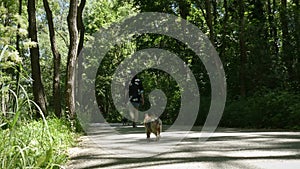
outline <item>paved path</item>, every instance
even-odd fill
[[[121,169],[125,168],[158,169],[180,169],[185,168],[192,169],[196,168],[207,169],[293,169],[300,169],[300,132],[266,131],[257,131],[230,129],[218,129],[209,139],[204,142],[198,142],[200,128],[193,128],[181,142],[177,142],[169,149],[165,149],[165,144],[171,141],[175,143],[176,139],[183,136],[184,131],[179,131],[163,132],[161,141],[148,143],[145,139],[144,127],[133,128],[117,124],[112,127],[121,135],[114,134],[108,130],[101,124],[92,124],[88,136],[83,136],[79,147],[72,148],[69,152],[71,158],[66,168],[74,168],[78,169],[85,168],[110,168]],[[140,146],[148,148],[151,147],[151,152],[149,149],[135,148]],[[152,157],[146,157],[147,155]]]

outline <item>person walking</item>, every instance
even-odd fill
[[[132,124],[135,129],[136,125],[136,124],[139,120],[139,113],[138,111],[141,103],[143,106],[144,102],[144,95],[143,97],[144,90],[143,85],[141,79],[140,80],[136,74],[132,79],[129,84],[129,100],[133,106],[133,107],[130,111],[130,115],[132,119],[133,123],[134,124]]]

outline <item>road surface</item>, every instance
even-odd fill
[[[80,145],[69,150],[70,157],[71,159],[65,167],[69,169],[97,168],[120,169],[130,168],[151,169],[192,169],[196,168],[207,169],[285,169],[300,169],[300,132],[273,131],[253,130],[244,130],[224,128],[217,129],[210,138],[205,141],[199,142],[199,135],[201,128],[194,127],[187,135],[183,134],[187,132],[179,131],[163,132],[160,142],[155,142],[153,136],[151,142],[146,142],[143,125],[136,128],[119,124],[110,125],[119,135],[105,129],[102,124],[92,124],[87,136],[82,135]],[[165,144],[169,142],[175,143],[171,147],[165,148]],[[143,147],[150,147],[151,151],[148,149],[143,150]],[[185,136],[183,140],[176,139]]]

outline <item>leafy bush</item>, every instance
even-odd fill
[[[298,119],[300,118],[300,96],[296,93],[285,91],[280,91],[272,92],[274,91],[263,94],[256,94],[253,96],[234,101],[227,102],[221,123],[222,126],[231,127],[240,127],[263,128],[270,128],[293,129],[299,129],[299,123]]]
[[[30,84],[31,80],[28,75],[29,74],[23,67],[23,62],[16,49],[11,45],[3,45],[0,49],[0,130],[0,160],[1,158],[0,168],[10,169],[21,168],[60,168],[60,165],[67,161],[67,147],[71,146],[74,142],[74,138],[75,134],[71,132],[70,126],[68,121],[62,119],[50,118],[46,120],[36,103],[31,100],[31,93],[27,93],[27,88]],[[40,113],[42,118],[37,121],[33,120],[33,116],[37,113]]]
[[[57,118],[47,119],[47,122],[42,120],[24,123],[11,129],[1,130],[0,133],[0,157],[2,161],[0,168],[60,168],[59,164],[65,163],[67,159],[67,153],[66,151],[69,146],[74,145],[74,135],[67,126],[65,120],[55,119]]]

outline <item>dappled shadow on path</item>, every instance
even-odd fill
[[[151,157],[132,158],[129,156],[125,157],[119,154],[114,154],[104,149],[98,144],[90,140],[82,143],[82,151],[71,157],[69,168],[144,168],[148,167],[156,168],[160,166],[178,168],[183,165],[189,168],[247,168],[252,169],[256,168],[263,163],[269,163],[275,161],[279,163],[278,165],[285,165],[290,162],[300,164],[300,132],[250,132],[238,131],[234,129],[228,130],[224,130],[220,129],[211,137],[205,142],[198,142],[199,138],[199,131],[192,131],[183,140],[170,150]],[[117,132],[134,138],[128,140],[120,138],[111,144],[130,145],[128,146],[119,146],[120,151],[127,150],[132,145],[138,144],[153,147],[153,149],[159,147],[159,143],[152,142],[147,143],[145,139],[144,129],[141,127],[135,129],[125,126],[115,126]],[[101,132],[93,132],[88,138],[96,138],[100,139],[104,136],[112,133]],[[132,153],[147,153],[143,150]],[[174,136],[179,133],[174,132]],[[162,140],[163,141],[172,141],[170,140]]]

